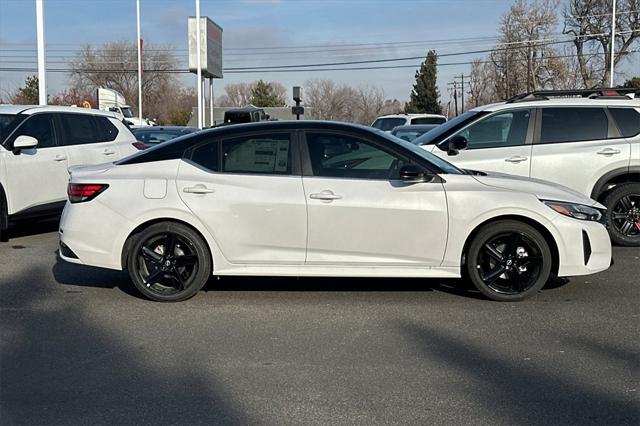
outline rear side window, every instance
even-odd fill
[[[74,145],[87,144],[99,142],[99,134],[98,129],[93,117],[87,114],[60,114],[60,118],[62,127],[62,141],[64,145]]]
[[[118,130],[108,118],[100,116],[94,116],[94,120],[97,124],[97,128],[98,136],[97,141],[102,142],[108,142],[113,141],[117,138],[118,134]]]
[[[291,139],[290,134],[286,133],[280,134],[265,134],[258,136],[248,136],[224,140],[222,143],[223,157],[223,172],[236,173],[259,174],[291,174]]]
[[[219,144],[216,140],[210,142],[206,142],[194,148],[191,152],[190,158],[192,162],[210,171],[219,172]]]
[[[47,148],[55,146],[52,115],[50,114],[35,114],[26,119],[26,121],[17,129],[12,138],[13,140],[21,135],[31,136],[38,140],[37,149]]]
[[[442,124],[446,122],[446,119],[443,117],[423,117],[419,118],[414,118],[411,120],[411,124]]]
[[[541,128],[540,143],[554,143],[584,141],[594,140],[607,139],[608,135],[608,118],[603,108],[544,108],[542,111],[542,123]]]
[[[609,108],[609,110],[613,116],[620,131],[623,137],[632,137],[638,135],[640,132],[640,113],[636,110],[632,108]]]

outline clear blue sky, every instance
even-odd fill
[[[391,47],[369,46],[364,49],[347,51],[316,51],[309,53],[270,55],[238,55],[239,51],[225,51],[224,67],[260,66],[392,58],[424,55],[429,48],[435,48],[440,54],[490,48],[494,41],[486,38],[495,37],[499,18],[513,2],[505,0],[201,0],[201,12],[224,28],[224,49],[264,46],[291,46],[315,44],[376,43],[424,41],[407,47]],[[70,56],[73,50],[85,44],[97,45],[107,41],[135,40],[135,0],[45,0],[45,18],[49,68],[64,67],[62,56]],[[227,74],[222,82],[217,82],[217,93],[225,83],[262,79],[279,81],[287,87],[304,84],[308,78],[327,78],[355,85],[374,85],[383,89],[388,98],[407,99],[412,86],[415,68],[381,70],[290,73]],[[35,66],[35,0],[0,0],[0,67]],[[164,43],[173,45],[181,56],[187,54],[187,16],[195,14],[195,2],[191,0],[141,0],[142,38],[148,43]],[[438,78],[442,94],[453,75],[469,71],[469,65],[440,66]],[[0,71],[0,91],[20,86],[28,73]],[[49,93],[56,93],[66,86],[66,73],[48,73]],[[466,62],[483,54],[442,58],[440,63]],[[195,84],[195,76],[187,75],[179,77],[186,84]],[[441,40],[479,38],[486,40],[445,42]],[[394,63],[406,65],[419,64],[419,60]],[[186,65],[186,57],[180,56],[180,64]],[[15,53],[7,49],[23,50]],[[25,56],[18,59],[9,55]]]

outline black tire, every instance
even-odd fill
[[[519,301],[531,296],[539,291],[546,283],[550,277],[552,264],[552,255],[548,244],[544,237],[533,227],[525,223],[513,220],[501,220],[483,226],[474,237],[466,253],[466,275],[480,292],[488,298],[497,301]]]
[[[615,244],[623,246],[640,246],[640,183],[628,183],[619,185],[615,188],[604,198],[603,203],[607,208],[607,226],[611,240]]]
[[[212,273],[212,262],[210,252],[206,243],[195,231],[184,225],[171,222],[162,222],[153,225],[132,237],[127,261],[129,274],[134,285],[142,295],[151,300],[163,302],[174,302],[181,301],[191,298],[206,284]]]
[[[8,216],[7,207],[3,189],[0,185],[0,242],[8,242]]]

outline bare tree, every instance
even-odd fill
[[[579,72],[583,87],[608,86],[610,78],[611,54],[611,2],[600,0],[570,0],[564,11],[564,28],[563,33],[572,35]],[[640,0],[617,0],[616,30],[614,66],[626,58],[630,49],[640,38]]]
[[[124,95],[126,100],[136,111],[138,103],[137,50],[135,43],[126,41],[104,43],[101,47],[92,47],[88,45],[82,48],[70,62],[72,87],[82,93],[93,91],[98,87],[106,87],[116,90]],[[172,96],[178,88],[176,78],[171,72],[178,67],[170,46],[162,46],[147,44],[143,56],[143,71],[142,86],[144,115],[166,121],[166,103],[172,102]]]

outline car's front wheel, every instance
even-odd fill
[[[467,275],[477,289],[488,298],[499,301],[517,301],[522,300],[536,293],[545,285],[551,273],[552,258],[551,251],[547,242],[540,232],[526,223],[510,220],[504,220],[487,224],[480,229],[473,239],[466,254],[466,269]]]
[[[172,302],[185,300],[193,296],[206,284],[212,273],[212,261],[206,242],[194,231],[185,225],[169,222],[153,224],[134,237],[128,255],[128,266],[129,274],[135,287],[146,297],[152,300],[166,302]]]
[[[604,199],[603,203],[607,208],[607,224],[611,240],[618,245],[627,246],[640,246],[640,184],[630,183],[632,184],[623,184],[613,189]]]

